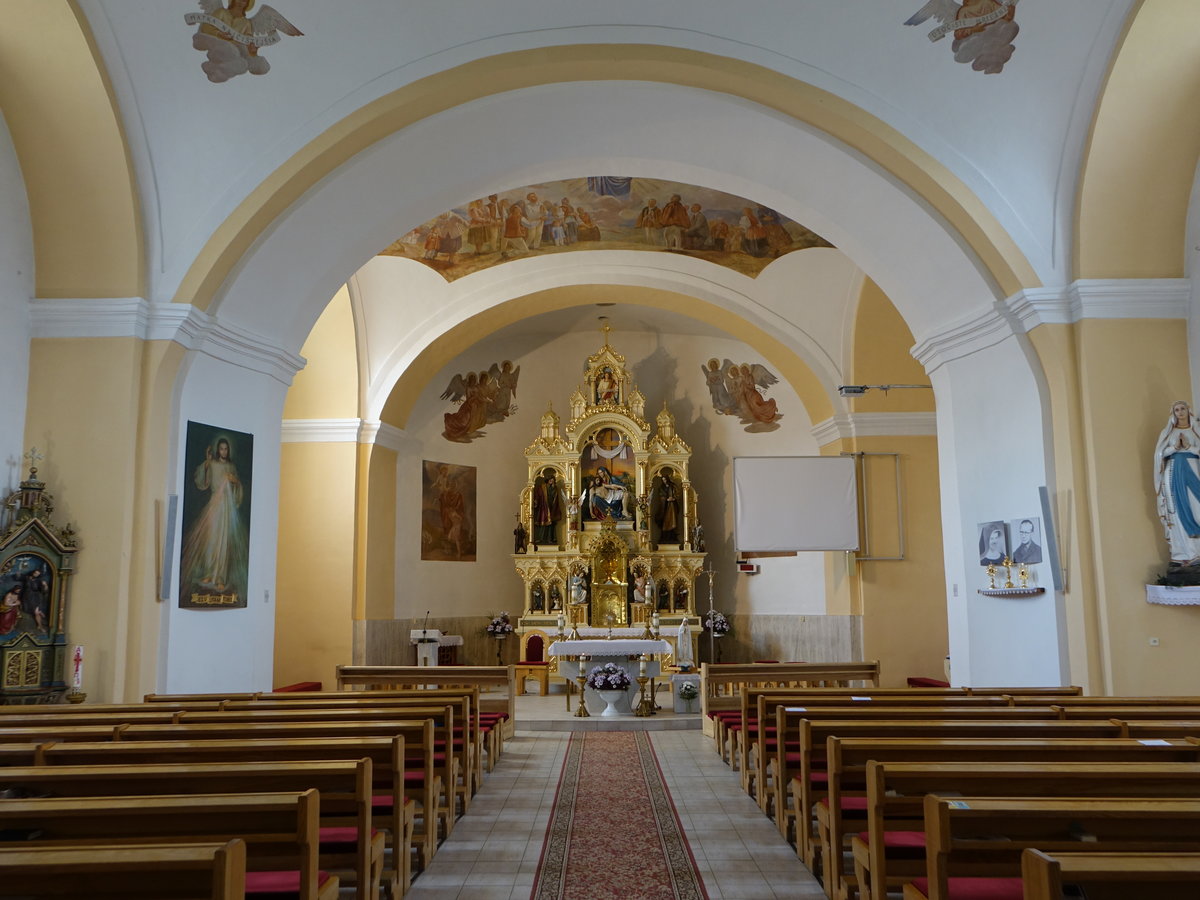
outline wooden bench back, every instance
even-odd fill
[[[1026,900],[1063,900],[1065,886],[1076,886],[1085,889],[1089,900],[1124,900],[1131,896],[1153,897],[1157,900],[1193,900],[1200,895],[1200,853],[1180,853],[1170,850],[1158,853],[1068,852],[1052,854],[1028,848],[1022,853],[1021,868]]]
[[[91,844],[69,849],[0,846],[0,897],[56,896],[67,898],[87,897],[91,900],[245,900],[246,844],[240,838],[222,842],[164,845],[141,845]]]
[[[515,729],[516,711],[515,666],[337,666],[337,684],[339,690],[400,688],[411,689],[430,685],[440,687],[476,687],[480,689],[480,707],[482,711],[503,713],[506,717],[502,728],[506,739],[512,737]]]
[[[272,869],[299,870],[301,900],[314,900],[318,897],[319,793],[313,790],[298,792],[148,797],[109,797],[12,799],[0,804],[0,834],[7,835],[9,842],[20,841],[22,849],[40,846],[67,848],[100,840],[130,844],[195,843],[202,839],[239,837],[246,842],[248,868],[252,870]],[[23,840],[23,835],[36,835],[36,840]]]

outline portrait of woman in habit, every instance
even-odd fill
[[[1183,401],[1176,401],[1172,406],[1170,416],[1157,441],[1154,457],[1154,482],[1158,512],[1170,550],[1170,560],[1175,563],[1194,564],[1200,561],[1200,431],[1189,405]]]
[[[979,543],[981,566],[996,565],[1001,565],[1008,554],[1007,543],[1004,523],[998,521],[984,524],[981,529]]]
[[[248,497],[233,453],[231,439],[227,434],[220,434],[204,446],[204,459],[193,469],[189,494],[185,499],[184,519],[185,529],[181,566],[181,603],[190,601],[193,595],[236,595],[236,599],[218,605],[245,605],[248,571]]]

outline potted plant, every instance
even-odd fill
[[[613,663],[606,663],[592,669],[587,675],[585,683],[587,687],[595,690],[600,697],[606,704],[606,709],[601,713],[601,717],[616,716],[620,714],[615,705],[634,682],[625,669]]]

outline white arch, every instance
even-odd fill
[[[982,310],[999,297],[982,267],[940,219],[906,189],[841,146],[801,124],[731,97],[666,84],[552,84],[478,101],[427,119],[373,146],[319,184],[279,220],[248,253],[214,305],[218,315],[295,350],[336,288],[374,253],[414,225],[476,196],[540,181],[600,173],[625,173],[695,182],[765,203],[819,232],[851,257],[895,302],[917,339],[971,310]],[[505,133],[520,138],[507,144]]]

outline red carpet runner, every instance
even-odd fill
[[[588,732],[572,733],[532,894],[532,900],[708,900],[704,887],[646,732]]]

